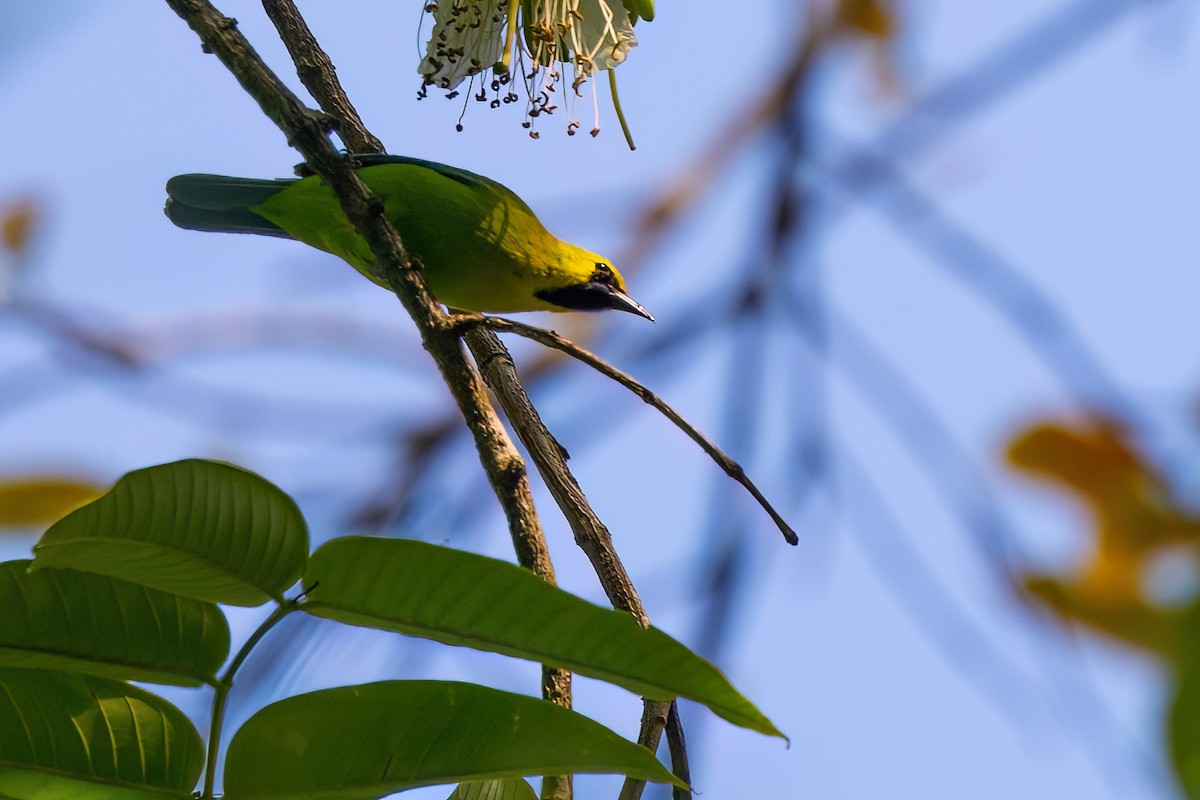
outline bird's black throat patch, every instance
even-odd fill
[[[620,292],[615,274],[607,264],[597,263],[594,271],[586,282],[556,289],[538,291],[535,296],[545,301],[569,310],[600,310],[620,307],[620,303],[613,294]]]

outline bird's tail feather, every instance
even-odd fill
[[[293,184],[295,180],[263,180],[203,174],[187,174],[171,178],[167,184],[168,201],[164,212],[174,224],[185,229],[214,232],[250,233],[290,238],[285,231],[248,208],[263,203],[275,194]]]

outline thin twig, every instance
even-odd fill
[[[597,356],[553,332],[503,318],[481,315],[462,315],[455,320],[463,326],[483,325],[496,331],[514,333],[565,353],[584,363],[630,390],[645,402],[658,410],[702,448],[705,453],[728,475],[743,486],[767,513],[790,545],[798,544],[798,536],[745,473],[742,467],[730,458],[712,441],[654,393],[635,379]]]

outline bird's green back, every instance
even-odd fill
[[[510,190],[489,179],[460,169],[404,157],[379,157],[358,170],[359,176],[384,204],[385,214],[395,226],[411,256],[421,261],[431,290],[443,302],[452,307],[501,312],[538,309],[555,310],[555,306],[535,298],[534,293],[585,281],[602,257],[559,240],[546,230],[528,206]],[[342,213],[332,192],[315,175],[298,181],[251,209],[298,240],[343,258],[370,279],[380,282],[372,273],[373,255]]]

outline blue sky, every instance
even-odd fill
[[[197,455],[235,460],[296,494],[320,538],[354,531],[333,529],[343,489],[369,481],[389,465],[382,438],[399,407],[421,420],[446,402],[396,301],[334,260],[286,241],[180,232],[161,215],[165,179],[185,171],[282,178],[299,158],[165,3],[44,1],[0,8],[0,201],[34,193],[47,211],[22,296],[134,330],[172,356],[158,377],[116,378],[60,356],[21,324],[0,322],[0,375],[27,375],[29,385],[0,384],[0,473],[75,468],[105,481],[138,466]],[[536,398],[570,450],[579,480],[610,527],[657,624],[687,643],[697,624],[690,570],[703,558],[697,543],[714,497],[744,519],[753,578],[718,666],[792,738],[791,748],[685,709],[695,729],[694,776],[705,797],[1071,798],[1172,796],[1155,761],[1162,688],[1153,666],[1092,640],[1073,641],[1011,600],[923,467],[836,369],[830,369],[830,413],[849,468],[868,472],[946,594],[935,594],[905,561],[867,495],[848,491],[840,517],[824,497],[790,510],[804,543],[786,549],[762,513],[720,477],[688,440],[635,399],[586,375]],[[1148,420],[1144,443],[1171,465],[1183,490],[1197,490],[1195,417],[1200,184],[1200,61],[1194,12],[1183,3],[1162,0],[1112,26],[1051,68],[899,165],[908,182],[1053,300]],[[600,138],[567,137],[548,125],[535,143],[519,127],[519,115],[472,107],[456,134],[457,105],[436,95],[416,103],[419,4],[358,0],[303,8],[365,120],[390,150],[482,171],[520,193],[555,233],[601,252],[619,252],[641,203],[694,158],[727,116],[770,79],[792,10],[782,2],[661,4],[657,21],[638,26],[640,45],[620,71],[622,98],[640,149],[630,154],[610,117]],[[819,234],[804,254],[820,272],[826,302],[872,338],[988,473],[1025,551],[1046,564],[1069,564],[1083,545],[1080,515],[1061,498],[1000,474],[997,454],[1005,437],[1031,416],[1073,407],[1063,382],[987,300],[968,290],[890,221],[886,197],[868,202],[828,194],[818,210]],[[822,66],[813,110],[821,125],[820,159],[871,140],[922,96],[1050,12],[1046,2],[907,2],[903,59],[907,97],[884,97],[853,48]],[[631,281],[631,291],[667,326],[744,264],[745,231],[759,208],[767,153],[754,149],[721,178],[721,190]],[[378,678],[438,675],[531,692],[534,671],[505,659],[359,634],[330,647],[284,685],[289,692]],[[188,320],[255,317],[266,308],[300,321],[340,319],[394,336],[321,354],[299,346],[187,345]],[[726,338],[709,339],[641,377],[718,440],[723,430],[720,382],[730,360],[743,357]],[[787,469],[782,434],[792,428],[787,381],[802,350],[794,335],[767,339],[771,392],[760,400],[767,433],[739,457],[783,507],[803,488]],[[418,535],[507,558],[499,514],[484,514],[471,535],[453,527],[436,494]],[[539,497],[563,585],[596,601],[602,596],[548,498]],[[639,704],[626,694],[580,679],[579,707],[622,733],[635,730]],[[221,5],[287,81],[296,82],[257,2],[232,0]],[[194,409],[184,385],[247,396],[297,399],[308,412],[272,417],[263,402]],[[620,314],[597,349],[621,365],[648,332],[643,320]],[[600,437],[578,434],[574,410],[596,402],[621,421]],[[468,452],[452,459],[463,492],[478,478]],[[1005,664],[977,649],[953,621],[961,614]],[[612,779],[581,779],[581,797],[611,796]],[[235,723],[268,698],[234,695]],[[9,557],[20,557],[29,542],[7,542]],[[197,700],[171,695],[191,712],[203,713]]]

